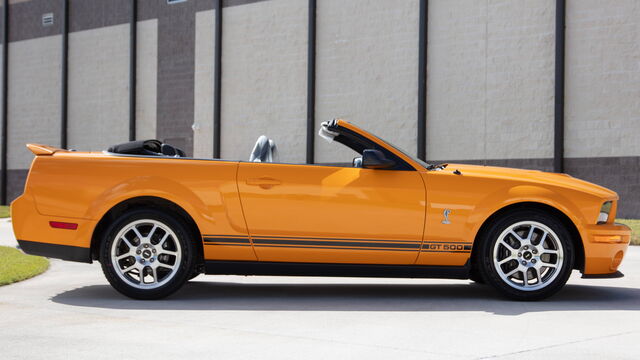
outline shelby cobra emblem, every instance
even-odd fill
[[[451,211],[450,209],[446,209],[443,211],[443,215],[444,219],[442,220],[442,224],[450,224],[451,222],[449,220],[448,216],[450,215]]]

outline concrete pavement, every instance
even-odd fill
[[[37,358],[61,359],[72,358],[112,359],[116,357],[129,359],[201,357],[221,359],[341,359],[361,358],[376,359],[531,359],[548,358],[581,359],[589,358],[630,359],[640,356],[640,247],[630,249],[621,269],[627,276],[621,279],[601,280],[582,280],[575,272],[565,290],[548,300],[531,304],[500,299],[491,288],[466,281],[446,280],[199,276],[170,298],[158,301],[135,301],[122,296],[110,287],[102,275],[99,264],[80,264],[51,260],[51,267],[45,274],[29,280],[0,288],[0,359]],[[7,221],[0,223],[0,235],[9,245],[7,226]]]

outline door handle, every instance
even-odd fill
[[[246,184],[252,186],[258,186],[262,188],[263,189],[269,189],[273,187],[273,186],[280,185],[281,181],[273,178],[267,177],[261,177],[259,178],[251,178],[246,180]]]

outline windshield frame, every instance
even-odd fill
[[[375,144],[374,148],[379,150],[382,149],[385,154],[392,154],[391,158],[395,160],[397,159],[404,165],[401,169],[395,168],[391,168],[398,170],[409,170],[405,167],[407,166],[414,170],[421,170],[419,169],[429,170],[433,166],[413,156],[408,154],[396,146],[385,140],[351,123],[341,119],[334,119],[334,120],[323,122],[321,126],[326,130],[333,132],[337,132],[346,131],[361,137],[367,141]],[[340,136],[334,136],[333,140],[339,142],[357,152],[361,154],[363,149],[353,147],[339,140]]]
[[[412,155],[408,154],[400,148],[397,146],[393,144],[388,141],[381,138],[377,138],[388,146],[403,154],[404,155],[417,163],[423,167],[428,170],[432,165]]]

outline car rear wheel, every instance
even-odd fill
[[[165,297],[178,290],[189,278],[194,272],[194,258],[195,250],[192,240],[192,235],[185,224],[179,218],[151,209],[137,209],[124,214],[113,223],[107,231],[101,245],[100,260],[105,277],[116,290],[129,297],[137,299],[157,299]]]
[[[482,274],[482,278],[506,296],[518,300],[539,300],[551,296],[561,289],[569,278],[573,267],[574,257],[573,244],[568,230],[558,219],[540,210],[518,210],[495,221],[486,233],[482,241],[480,249],[479,269]]]

